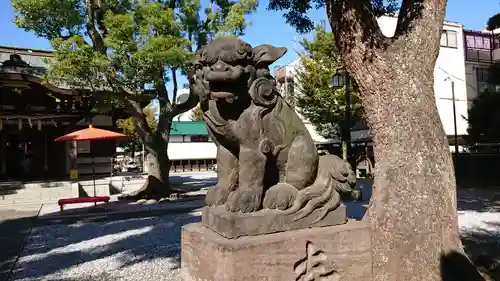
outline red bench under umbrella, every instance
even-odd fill
[[[109,203],[111,197],[107,196],[95,196],[91,197],[81,197],[58,199],[58,204],[60,207],[60,211],[64,211],[64,205],[70,204],[85,203],[93,203],[102,202]]]
[[[89,127],[85,129],[79,130],[65,135],[55,139],[56,142],[69,141],[77,141],[115,139],[127,137],[127,135],[107,130],[95,128],[90,124]],[[94,197],[85,197],[69,198],[61,199],[57,202],[60,206],[62,212],[64,204],[70,204],[91,202],[95,203],[100,202],[109,202],[109,196],[96,196],[95,173],[94,160],[91,149],[92,169],[94,195]]]

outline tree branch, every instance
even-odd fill
[[[152,143],[152,133],[147,121],[147,117],[144,113],[142,108],[140,102],[130,99],[123,99],[123,100],[128,112],[130,112],[134,121],[134,126],[137,133],[140,137],[145,143]]]
[[[85,7],[86,11],[85,16],[85,24],[88,34],[92,41],[95,50],[101,53],[106,54],[106,48],[103,39],[101,35],[97,30],[95,26],[96,21],[95,20],[96,6],[94,2],[96,0],[85,0]]]
[[[183,103],[179,103],[174,105],[172,111],[172,117],[174,117],[191,109],[195,107],[198,103],[200,101],[199,96],[194,88],[195,82],[194,83],[194,78],[191,76],[188,77],[190,87],[190,91],[189,95],[188,100]]]
[[[102,4],[102,0],[97,0],[97,3],[95,11],[96,24],[97,24],[99,31],[100,34],[102,38],[105,38],[107,34],[107,30],[105,26],[104,21],[105,12],[102,8],[103,2]]]
[[[177,80],[176,69],[174,68],[172,68],[172,80],[173,84],[172,103],[173,104],[175,105],[176,103],[178,88],[178,84]]]
[[[442,0],[403,0],[398,18],[398,21],[394,37],[395,40],[411,42],[410,44],[426,52],[430,49],[439,51],[439,46],[446,9],[446,1]],[[422,42],[425,42],[427,48],[421,48]],[[427,31],[430,26],[432,28],[431,32]]]
[[[373,58],[377,49],[385,48],[388,41],[381,31],[371,7],[370,1],[334,0],[326,0],[326,6],[327,14],[329,19],[338,49],[343,55],[344,60],[353,63],[357,63],[362,65],[365,61]],[[352,56],[354,54],[364,54],[361,58]]]

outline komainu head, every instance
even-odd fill
[[[231,102],[238,98],[240,94],[247,93],[251,85],[258,77],[270,77],[269,66],[284,55],[288,49],[280,48],[269,45],[260,45],[253,48],[247,43],[235,37],[220,37],[213,40],[199,50],[196,55],[195,66],[196,72],[195,79],[200,80],[208,96],[203,98],[207,98]]]

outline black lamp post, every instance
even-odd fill
[[[348,72],[344,69],[346,68],[342,68],[336,71],[338,72],[332,76],[332,82],[334,89],[339,89],[345,86],[346,90],[345,96],[346,94],[345,115],[344,124],[342,132],[342,140],[345,145],[343,148],[343,157],[345,161],[349,156],[349,152],[351,144],[350,125],[351,121],[350,119],[351,115],[350,104],[350,78]]]

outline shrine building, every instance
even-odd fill
[[[76,90],[69,87],[56,86],[45,82],[42,77],[46,71],[47,61],[53,56],[52,51],[0,46],[0,180],[9,181],[64,180],[69,178],[70,170],[70,150],[74,143],[70,142],[55,143],[54,139],[67,133],[87,127],[90,123],[99,128],[115,130],[115,119],[124,117],[123,113],[109,109],[100,110],[99,115],[90,110],[99,102],[105,102],[105,93],[93,92],[86,90]],[[94,166],[96,174],[110,175],[112,168],[112,157],[116,149],[115,140],[105,140],[89,142],[82,141],[77,143],[78,159],[78,177],[84,177],[92,174],[91,154],[94,158]]]

